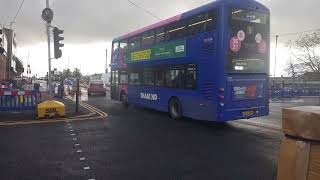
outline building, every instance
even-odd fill
[[[298,75],[297,77],[271,77],[269,83],[269,87],[272,89],[280,89],[285,88],[283,89],[300,90],[320,90],[320,73],[310,72],[308,72],[302,75]]]
[[[0,29],[0,49],[1,47],[0,54],[0,83],[8,82],[9,81],[21,76],[24,71],[23,62],[16,56],[17,52],[17,45],[14,32],[10,29],[2,28],[4,29]]]

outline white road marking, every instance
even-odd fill
[[[71,129],[70,128],[70,132],[73,132],[75,130]]]
[[[273,112],[270,111],[269,114],[272,115],[281,115],[281,114]]]
[[[80,144],[78,143],[76,143],[75,146],[80,146]]]
[[[90,180],[96,180],[93,178],[89,178],[91,179],[87,179]]]
[[[77,141],[77,138],[73,138],[73,141]]]
[[[83,151],[79,149],[78,151],[77,149],[77,153],[81,153]]]
[[[67,128],[72,129],[72,127],[70,126]]]
[[[83,168],[85,170],[89,170],[90,168],[91,167],[87,166]]]
[[[75,136],[77,134],[72,133],[74,134],[70,134],[71,136]]]
[[[83,157],[79,159],[81,160],[79,161],[83,161],[87,158]]]

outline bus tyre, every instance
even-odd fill
[[[182,106],[180,102],[177,98],[172,98],[169,103],[169,113],[172,119],[176,120],[180,120],[182,117],[183,112],[182,111]]]
[[[122,104],[122,105],[127,108],[129,104],[128,103],[128,98],[126,94],[127,93],[121,93],[121,98],[120,96]]]

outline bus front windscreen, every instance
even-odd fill
[[[237,9],[232,9],[230,21],[231,32],[229,48],[228,54],[228,58],[227,69],[228,73],[268,73],[269,45],[269,15],[267,14],[252,11]]]

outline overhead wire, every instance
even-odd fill
[[[12,24],[13,23],[14,23],[16,19],[19,14],[22,7],[25,1],[26,0],[22,0],[22,1],[13,19],[11,22],[11,26]]]
[[[127,0],[128,2],[137,7],[141,9],[146,13],[159,20],[163,20],[162,19],[151,12],[145,8],[135,2],[134,2],[131,0]]]

